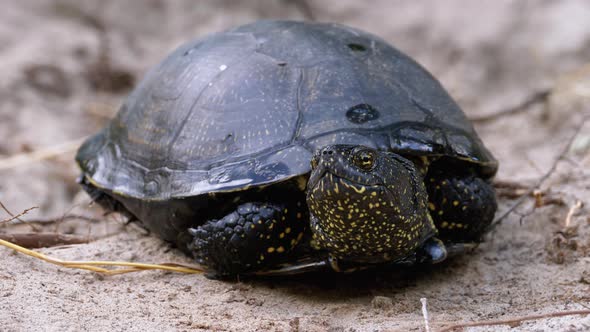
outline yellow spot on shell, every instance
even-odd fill
[[[291,228],[289,227],[288,226],[285,230],[285,233],[288,234],[291,232]]]
[[[455,200],[453,202],[453,206],[458,206],[459,205],[459,201]]]
[[[428,204],[428,208],[432,211],[436,210],[436,208],[434,204],[429,202]]]
[[[275,249],[274,247],[271,247],[267,248],[267,250],[268,253],[272,253],[276,250]]]
[[[280,246],[275,250],[279,253],[283,253],[285,250],[286,249],[282,246]]]

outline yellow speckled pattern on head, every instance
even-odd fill
[[[354,154],[343,148],[334,145],[332,155],[323,155],[319,162],[320,166],[313,172],[325,172],[308,191],[307,201],[311,214],[311,229],[318,247],[326,249],[338,259],[373,263],[400,259],[412,253],[429,237],[435,234],[435,227],[428,213],[426,190],[417,169],[407,159],[402,161],[392,158],[390,153],[373,151],[378,155],[377,160],[380,166],[366,172],[380,180],[375,184],[363,177],[363,173],[358,171],[351,158]]]

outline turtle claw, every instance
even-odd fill
[[[432,238],[423,243],[422,249],[426,255],[425,256],[425,261],[434,264],[439,263],[445,260],[448,256],[447,249],[444,243],[440,240],[436,238]]]
[[[281,276],[302,274],[311,272],[315,272],[327,270],[331,270],[331,264],[329,260],[301,260],[294,264],[286,264],[280,265],[273,269],[265,270],[258,271],[252,274],[258,276]]]
[[[417,261],[417,263],[425,263],[436,264],[444,261],[449,258],[472,252],[479,245],[476,243],[444,243],[437,238],[431,238],[424,243],[421,249],[422,255]]]

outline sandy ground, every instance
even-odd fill
[[[534,198],[530,198],[498,228],[476,252],[435,267],[387,273],[246,281],[232,283],[209,280],[202,276],[152,272],[106,277],[83,271],[61,268],[0,248],[0,330],[7,331],[107,331],[424,331],[420,298],[427,298],[430,324],[435,331],[453,323],[492,320],[590,308],[590,220],[588,212],[590,193],[590,122],[583,127]],[[99,223],[76,219],[32,228],[14,222],[0,226],[0,234],[40,230],[102,238],[91,243],[38,249],[44,253],[64,259],[191,263],[186,257],[117,216],[102,217],[100,210],[88,207],[88,200],[75,183],[77,174],[72,151],[42,162],[5,158],[65,144],[66,150],[105,124],[133,84],[152,65],[185,40],[260,18],[304,18],[301,8],[286,1],[252,1],[238,5],[230,1],[137,1],[13,1],[2,5],[0,21],[0,200],[13,214],[37,205],[24,219],[45,219],[70,213],[99,217]],[[477,131],[502,164],[497,179],[499,188],[510,184],[532,186],[549,170],[584,118],[590,116],[590,3],[586,1],[378,1],[329,1],[309,1],[315,19],[349,24],[380,35],[421,62],[438,77],[476,123]],[[521,324],[480,327],[468,331],[590,331],[590,315],[530,320]],[[505,110],[545,90],[549,97],[514,114],[486,119],[488,115]],[[514,202],[515,189],[499,189],[500,213]],[[0,210],[0,221],[9,216]],[[578,200],[586,205],[575,210]]]

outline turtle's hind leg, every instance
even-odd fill
[[[244,203],[237,206],[235,210],[218,219],[207,220],[203,225],[188,230],[194,239],[189,245],[189,249],[199,264],[205,266],[210,272],[207,276],[223,278],[257,271],[285,261],[293,249],[303,237],[308,221],[305,203],[299,201],[295,202],[291,201],[287,203],[253,202]]]

